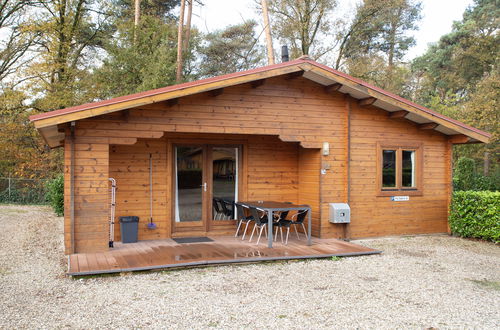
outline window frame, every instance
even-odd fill
[[[390,196],[401,195],[403,194],[409,196],[419,196],[423,195],[423,186],[422,182],[423,172],[423,147],[422,143],[414,142],[390,143],[392,142],[377,142],[377,155],[376,159],[377,163],[377,167],[376,182],[377,196]],[[383,150],[396,150],[396,183],[395,187],[383,187]],[[403,173],[403,150],[415,151],[415,172],[416,178],[415,183],[415,187],[402,187]]]

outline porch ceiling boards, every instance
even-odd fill
[[[67,275],[77,276],[163,269],[222,264],[301,259],[320,258],[335,256],[353,256],[375,254],[381,253],[381,251],[355,244],[335,239],[325,239],[313,238],[313,246],[307,246],[305,239],[299,240],[292,238],[287,245],[276,243],[273,249],[269,249],[263,242],[259,245],[230,236],[211,237],[215,242],[205,243],[197,243],[179,244],[170,239],[161,240],[141,241],[137,243],[127,244],[115,243],[115,248],[101,253],[84,253],[70,255]]]

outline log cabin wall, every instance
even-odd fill
[[[298,151],[299,147],[297,143],[286,143],[273,136],[228,135],[218,134],[195,134],[169,133],[160,139],[139,139],[135,145],[111,145],[110,150],[110,176],[116,179],[118,188],[116,199],[116,217],[133,215],[140,217],[139,234],[139,240],[159,239],[172,237],[171,219],[173,214],[172,195],[172,161],[170,151],[173,143],[202,143],[206,144],[219,143],[242,145],[244,152],[239,185],[242,185],[240,200],[273,200],[288,201],[296,203],[298,199]],[[157,230],[150,230],[146,226],[150,216],[149,201],[149,157],[151,153],[153,162],[153,220],[157,226]],[[225,227],[217,227],[208,233],[212,234],[234,234],[234,225]],[[205,235],[207,232],[195,232],[188,231],[174,236]],[[115,229],[115,240],[120,241],[120,228],[117,222]]]
[[[446,196],[450,180],[446,159],[447,145],[445,137],[438,133],[419,130],[416,125],[403,120],[389,119],[386,111],[371,107],[360,108],[354,100],[338,92],[327,92],[324,87],[302,77],[284,76],[268,79],[262,84],[246,84],[144,106],[78,121],[76,131],[78,139],[102,139],[110,144],[110,175],[131,182],[146,175],[147,163],[138,159],[152,153],[158,160],[160,167],[165,166],[166,172],[159,168],[155,174],[166,181],[166,185],[158,183],[158,188],[165,187],[165,192],[156,193],[155,222],[160,222],[160,229],[153,233],[141,228],[139,239],[171,236],[171,229],[168,217],[171,212],[170,200],[171,146],[168,141],[181,136],[205,140],[218,139],[225,141],[244,140],[246,144],[244,156],[246,173],[246,199],[274,199],[312,204],[313,210],[313,233],[322,237],[341,237],[345,235],[344,226],[329,223],[328,203],[348,202],[348,173],[351,181],[350,191],[352,212],[352,222],[347,233],[351,238],[405,233],[442,232],[446,219]],[[398,204],[376,196],[376,142],[389,139],[398,141],[406,139],[423,141],[424,146],[424,195]],[[144,183],[138,183],[138,188],[129,188],[131,194],[118,190],[119,204],[132,199],[139,209],[125,208],[117,207],[117,216],[133,210],[147,219],[149,215],[149,204],[139,206],[146,196]],[[319,150],[325,141],[329,143],[329,155],[323,156]],[[348,157],[350,131],[351,163]],[[131,159],[132,163],[125,166],[126,159]],[[168,218],[162,223],[163,214]],[[350,127],[348,124],[350,103]],[[103,184],[100,178],[96,184]],[[325,174],[319,174],[322,168]],[[130,164],[132,172],[127,169]]]
[[[106,250],[108,246],[108,222],[109,210],[108,175],[109,146],[106,141],[99,139],[82,139],[77,136],[74,141],[68,135],[65,142],[65,154],[64,189],[65,195],[64,230],[65,254],[76,252],[93,252]],[[73,159],[74,161],[74,228],[71,222],[71,210],[70,206],[71,182],[70,173]],[[74,146],[74,159],[71,156],[72,143]],[[72,232],[74,232],[74,240],[71,239]]]
[[[443,135],[433,131],[419,129],[418,125],[402,119],[389,119],[387,112],[374,107],[359,107],[356,102],[351,102],[352,106],[351,117],[351,160],[350,164],[351,182],[351,194],[352,222],[350,226],[351,237],[365,237],[410,234],[434,233],[447,231],[447,216],[449,189],[451,182],[447,138]],[[377,142],[403,145],[418,143],[422,145],[423,164],[423,192],[421,196],[410,196],[410,201],[398,202],[391,201],[389,196],[377,196],[377,165]],[[409,195],[404,192],[394,192],[394,195]]]

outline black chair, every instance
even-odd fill
[[[308,235],[304,223],[308,210],[300,210],[295,214],[293,215],[291,220],[286,219],[286,215],[280,218],[280,220],[275,224],[276,228],[276,232],[275,237],[277,237],[277,231],[279,227],[280,228],[282,244],[283,242],[283,228],[287,228],[287,231],[285,243],[286,245],[288,242],[290,228],[293,224],[298,239],[300,239],[299,234],[296,227],[297,225],[301,225],[304,231],[306,239]]]
[[[289,213],[289,211],[284,211],[280,213],[279,212],[277,219],[277,221],[272,225],[276,227],[274,239],[276,242],[278,231],[280,228],[281,240],[283,244],[283,228],[287,228],[287,232],[285,245],[286,243],[287,245],[290,226],[292,221],[286,219]]]
[[[220,220],[220,216],[221,218],[223,215],[223,213],[219,205],[219,203],[218,199],[214,198],[213,199],[213,209],[215,214],[214,215],[214,220]]]
[[[218,200],[220,204],[224,220],[230,220],[233,214],[232,207],[232,203],[230,203],[222,199],[218,199]],[[227,207],[230,206],[229,208]]]
[[[239,233],[241,226],[243,222],[246,222],[245,229],[242,238],[242,240],[244,240],[249,224],[253,219],[253,216],[246,216],[245,211],[245,207],[239,203],[235,203],[235,206],[237,210],[238,220],[239,218],[238,225],[238,226],[236,230],[235,237],[237,237]]]
[[[256,230],[256,229],[259,230],[259,234],[258,239],[256,244],[260,244],[259,243],[262,233],[263,230],[266,230],[266,234],[267,236],[267,232],[268,218],[266,214],[261,215],[260,217],[258,209],[254,207],[250,207],[250,211],[255,223],[249,242],[251,242],[251,241]]]
[[[296,226],[301,225],[305,235],[307,239],[308,235],[308,234],[304,224],[305,219],[309,210],[305,209],[307,210],[300,210],[294,215],[292,217],[291,225],[294,225],[294,228],[297,235],[297,238],[300,239]],[[296,218],[294,221],[293,218],[296,217]]]

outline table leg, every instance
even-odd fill
[[[312,245],[311,231],[312,225],[312,214],[311,216],[312,211],[313,210],[309,209],[308,214],[308,245]]]
[[[267,211],[268,221],[268,247],[271,248],[272,248],[273,242],[273,211],[268,209]]]

